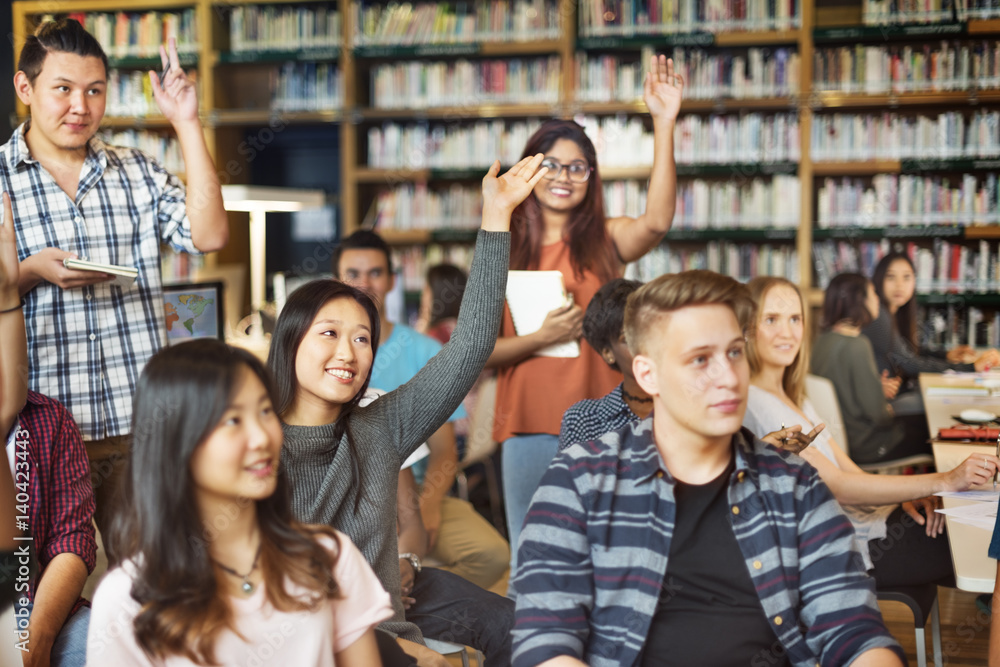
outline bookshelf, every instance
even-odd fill
[[[476,228],[479,180],[494,156],[512,165],[532,131],[548,117],[581,119],[595,140],[610,213],[638,212],[649,172],[651,131],[641,99],[642,65],[654,51],[672,56],[688,81],[676,137],[680,206],[664,246],[647,258],[645,271],[712,266],[743,276],[773,270],[797,279],[814,305],[818,299],[814,254],[831,253],[846,267],[887,244],[910,244],[934,258],[935,249],[966,248],[965,261],[978,262],[986,242],[987,276],[996,282],[1000,234],[1000,12],[983,0],[965,3],[962,16],[943,18],[932,0],[916,15],[901,16],[887,0],[840,0],[834,3],[692,0],[672,3],[556,0],[473,0],[464,4],[400,4],[379,0],[134,0],[127,11],[129,42],[108,49],[127,105],[142,102],[141,74],[159,62],[146,51],[152,13],[184,37],[183,63],[197,74],[205,130],[224,183],[249,183],[284,129],[295,125],[334,137],[340,155],[330,157],[330,170],[339,174],[339,227],[343,234],[374,222],[403,258],[409,288],[419,289],[421,265],[443,258],[465,259]],[[94,14],[95,33],[118,35],[120,4],[109,0],[25,1],[13,2],[15,53],[39,16],[53,12]],[[106,128],[169,153],[169,125],[139,107],[106,118]],[[219,262],[246,263],[245,221],[234,217],[230,246],[219,255]],[[913,207],[915,191],[950,207]],[[935,282],[933,290],[961,290],[960,285]]]

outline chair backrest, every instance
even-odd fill
[[[845,452],[849,454],[849,446],[842,416],[834,385],[829,379],[809,373],[806,377],[806,394],[826,426],[826,430],[835,441]]]

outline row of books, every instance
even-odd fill
[[[979,89],[990,89],[1000,87],[1000,41],[979,40],[974,42],[944,41],[919,46],[903,45],[876,46],[858,45],[816,49],[814,56],[814,90],[870,94]]]
[[[152,157],[169,172],[176,173],[181,173],[185,171],[183,156],[176,138],[170,135],[143,130],[128,129],[118,131],[104,130],[99,133],[99,137],[107,144],[117,146],[136,148]]]
[[[953,243],[943,239],[935,239],[929,243],[920,244],[912,241],[896,247],[895,250],[905,252],[911,259],[915,267],[916,291],[921,294],[944,293],[981,293],[996,292],[1000,286],[1000,247],[985,240],[973,244]],[[814,268],[816,273],[816,285],[825,290],[831,279],[840,273],[853,272],[871,276],[878,262],[893,249],[888,240],[853,242],[828,240],[813,243]]]
[[[599,2],[591,0],[582,4],[579,9],[579,32],[582,37],[657,35],[694,32],[790,30],[801,26],[801,4],[795,0],[603,0]]]
[[[967,225],[976,224],[1000,224],[1000,204],[996,172],[975,174],[964,174],[955,179],[939,176],[880,174],[873,177],[870,182],[856,178],[825,178],[817,194],[817,220],[820,227],[868,227],[949,224]]]
[[[713,52],[698,48],[676,48],[665,51],[666,55],[674,60],[675,71],[684,77],[685,84],[684,95],[686,99],[751,98],[790,96],[799,92],[799,54],[793,48],[749,48],[741,52]],[[642,98],[646,56],[640,60],[608,54],[595,56],[580,51],[575,58],[577,100],[583,102],[632,102]]]
[[[483,120],[467,125],[452,123],[407,123],[387,122],[369,129],[367,135],[367,165],[374,168],[395,169],[446,169],[487,168],[495,158],[505,165],[516,164],[529,137],[541,125],[538,119],[524,121]],[[675,134],[675,159],[678,164],[724,164],[728,163],[761,164],[796,161],[800,156],[797,114],[788,113],[768,114],[749,113],[741,115],[685,115],[679,120]],[[653,134],[640,117],[612,116],[585,116],[578,119],[596,148],[598,165],[605,167],[650,166],[653,160]],[[734,172],[734,177],[755,175]]]
[[[723,164],[762,164],[798,161],[800,157],[798,118],[794,113],[763,114],[752,112],[739,115],[683,115],[679,118],[674,134],[674,156],[678,165]],[[602,167],[628,167],[653,165],[654,135],[640,117],[610,116],[586,116],[581,120],[585,130],[597,149],[598,164]],[[734,171],[733,177],[749,177],[755,174]]]
[[[77,20],[98,40],[109,56],[121,58],[130,57],[154,57],[159,55],[159,47],[167,43],[168,38],[175,38],[179,54],[198,52],[196,9],[191,8],[172,12],[155,11],[147,12],[77,12],[69,14],[69,18]]]
[[[427,269],[437,264],[446,263],[455,265],[466,270],[471,266],[474,245],[466,243],[454,244],[430,244],[426,246],[410,246],[402,248],[393,248],[392,252],[394,265],[402,281],[403,289],[408,292],[414,292],[422,290],[426,282]]]
[[[438,107],[447,106],[476,107],[486,104],[523,104],[538,103],[553,104],[558,101],[561,67],[558,55],[540,58],[489,59],[472,61],[465,59],[441,62],[407,62],[379,65],[371,73],[372,107],[388,109]]]
[[[672,229],[796,228],[799,224],[801,187],[796,176],[776,175],[772,178],[753,178],[742,181],[707,181],[703,179],[684,180],[677,183],[676,206]],[[611,217],[625,215],[636,218],[645,211],[648,184],[644,181],[627,180],[603,183],[606,213]]]
[[[480,187],[465,184],[453,183],[443,188],[431,188],[422,183],[404,183],[380,192],[375,203],[374,222],[376,229],[400,231],[418,229],[475,229],[481,224],[482,208],[482,196]]]
[[[234,52],[242,52],[264,50],[294,50],[316,48],[336,48],[342,44],[342,26],[340,13],[335,9],[322,4],[299,6],[259,5],[234,6],[231,11],[229,27],[230,37],[230,49]]]
[[[517,42],[558,38],[560,30],[559,10],[557,0],[480,0],[470,3],[423,2],[355,3],[355,25],[359,30],[355,37],[356,45],[410,45],[468,43],[483,41],[500,42]]]
[[[159,114],[159,109],[152,95],[152,88],[147,71],[111,69],[108,73],[107,96],[105,113],[109,116],[123,116],[142,117]]]
[[[863,9],[863,20],[866,25],[881,25],[927,23],[945,23],[953,21],[965,21],[1000,17],[1000,6],[992,0],[864,0]]]
[[[339,68],[335,63],[295,62],[287,62],[280,67],[272,70],[272,108],[281,111],[324,111],[337,109],[343,106],[343,79]]]
[[[816,161],[828,160],[839,161],[885,159],[933,159],[978,158],[1000,156],[1000,111],[977,110],[970,115],[957,111],[942,112],[936,115],[906,115],[893,112],[870,114],[818,114],[813,117],[811,132],[811,156]]]
[[[525,121],[481,120],[469,125],[461,125],[450,123],[388,123],[368,129],[367,165],[374,168],[395,169],[451,169],[488,168],[494,159],[499,159],[503,165],[512,165],[517,162],[528,139],[540,125],[540,121],[536,119]]]
[[[960,304],[947,304],[942,306],[929,306],[922,309],[926,312],[919,316],[924,325],[918,328],[921,345],[928,349],[943,352],[963,344],[976,348],[1000,348],[1000,310],[993,310],[986,312],[980,307],[966,307]]]
[[[758,276],[781,276],[795,283],[799,283],[799,266],[798,253],[793,245],[749,244],[740,244],[721,241],[713,241],[700,246],[667,243],[662,244],[626,267],[625,277],[646,282],[660,275],[696,269],[706,269],[727,275],[744,282]]]

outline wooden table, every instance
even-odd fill
[[[988,548],[992,536],[990,531],[953,521],[950,517],[946,517],[947,532],[956,575],[956,582],[959,589],[987,594],[993,591],[997,570],[997,562],[987,556]],[[920,387],[926,411],[928,425],[932,438],[943,428],[957,424],[953,417],[963,410],[973,408],[1000,414],[1000,396],[928,395],[928,387],[984,387],[968,374],[954,375],[925,373],[920,375]],[[996,454],[996,441],[980,443],[955,441],[932,440],[932,445],[937,471],[943,472],[953,469],[973,453]],[[952,508],[976,502],[954,498],[944,498],[944,508]],[[1000,375],[991,373],[999,383]]]

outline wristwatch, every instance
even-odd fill
[[[415,573],[420,573],[422,568],[421,563],[419,557],[414,553],[410,552],[407,552],[399,554],[399,558],[408,560],[414,569]]]

